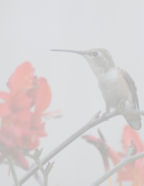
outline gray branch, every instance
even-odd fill
[[[58,146],[52,151],[48,154],[41,160],[41,164],[43,165],[47,163],[47,162],[53,158],[66,147],[70,144],[80,136],[84,133],[90,129],[107,120],[113,117],[118,115],[118,112],[114,111],[116,112],[108,113],[104,114],[103,116],[99,118],[97,113],[86,125],[85,125],[73,134]],[[29,172],[27,172],[25,176],[20,180],[20,186],[24,184],[39,168],[38,166],[34,165]]]
[[[123,160],[113,168],[102,176],[102,177],[97,180],[92,186],[98,186],[108,179],[108,178],[114,174],[120,169],[126,165],[133,162],[134,161],[143,157],[144,157],[144,152],[143,152],[141,153],[140,153],[136,155],[131,156],[127,158],[126,158]]]

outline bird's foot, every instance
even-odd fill
[[[95,122],[95,120],[100,118],[101,116],[101,111],[98,111],[93,117],[91,120],[94,120]]]

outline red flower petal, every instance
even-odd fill
[[[124,131],[123,129],[122,141],[125,151],[127,151],[127,150],[131,144],[133,141],[136,147],[137,151],[138,152],[142,152],[144,150],[144,146],[137,132],[130,127],[129,126],[125,126]]]
[[[17,151],[13,152],[14,153],[14,157],[16,161],[19,165],[25,169],[28,169],[29,167],[29,165],[27,161],[22,153],[22,152],[15,150]]]
[[[38,87],[39,87],[36,94],[36,97],[35,108],[36,106],[35,111],[36,113],[39,112],[41,113],[42,112],[49,106],[51,99],[51,91],[49,86],[46,80],[47,79],[41,78],[39,78],[38,81]]]
[[[0,99],[5,100],[7,100],[9,97],[9,93],[5,92],[0,92]]]
[[[15,93],[16,92],[20,90],[26,90],[30,88],[32,84],[33,78],[33,73],[34,71],[30,63],[28,62],[24,62],[24,63],[17,67],[16,71],[13,74],[10,78],[8,82],[8,86],[11,90],[11,91]]]

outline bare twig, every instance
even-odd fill
[[[34,176],[36,180],[39,184],[41,186],[43,185],[42,181],[38,173],[36,172],[34,175]]]
[[[54,157],[66,147],[70,144],[80,136],[84,133],[90,129],[103,122],[113,117],[118,115],[118,113],[116,111],[111,113],[107,113],[103,115],[101,115],[103,116],[99,118],[97,113],[86,125],[85,125],[73,134],[57,147],[43,158],[41,161],[41,165],[44,165],[45,164]],[[20,181],[20,185],[23,185],[39,168],[38,166],[34,165],[31,169]]]
[[[14,166],[14,165],[11,159],[8,157],[7,160],[8,158],[9,167],[10,165],[10,170],[12,174],[15,184],[15,186],[20,186],[19,182],[18,181],[18,180]]]
[[[126,165],[133,162],[134,161],[143,157],[144,157],[144,152],[143,152],[141,153],[140,153],[136,155],[130,156],[126,158],[116,165],[116,166],[106,173],[93,184],[92,186],[98,186],[108,179],[108,178],[114,174],[120,169]]]

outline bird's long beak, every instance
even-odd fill
[[[49,51],[60,52],[64,52],[73,53],[81,55],[85,54],[84,53],[83,51],[72,50],[64,49],[52,49]]]

